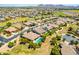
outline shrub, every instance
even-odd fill
[[[61,36],[57,36],[59,35],[56,36],[57,40],[61,40]]]
[[[0,42],[0,47],[4,44]]]
[[[77,41],[75,41],[74,43],[76,46],[79,42]]]
[[[72,46],[74,44],[74,40],[71,40],[70,43]]]
[[[12,26],[11,25],[11,23],[9,22],[5,25],[8,27]]]
[[[14,46],[14,43],[13,42],[9,42],[8,45],[9,49],[10,48]]]
[[[16,43],[16,40],[14,40],[14,43]]]
[[[1,55],[11,55],[8,53],[4,53]]]
[[[73,29],[74,28],[70,27],[69,26],[68,31],[72,31]]]
[[[30,41],[29,44],[28,48],[33,48],[35,51],[35,49],[40,47],[41,45],[41,43],[39,44],[34,43]]]
[[[29,40],[24,38],[20,38],[20,44],[24,44],[29,43]]]
[[[67,39],[63,38],[63,42]]]

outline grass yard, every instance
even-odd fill
[[[5,26],[7,24],[5,23],[12,22],[10,23],[22,22],[27,21],[31,18],[26,17],[22,18],[23,17],[18,17],[18,18],[7,21],[3,22],[0,23],[0,26]]]
[[[10,51],[8,51],[9,54],[16,55],[23,55],[28,54],[26,55],[34,54],[38,52],[37,50],[29,49],[28,48],[28,44],[24,45],[19,45],[14,48]]]
[[[69,15],[62,13],[64,12],[58,11],[56,12],[54,12],[54,16],[61,16],[59,15],[63,16],[67,16]]]
[[[48,36],[45,41],[46,42],[42,43],[41,47],[36,49],[37,50],[32,49],[28,49],[28,43],[27,43],[24,45],[21,44],[20,46],[20,44],[15,47],[10,51],[8,51],[4,52],[12,55],[49,55],[52,47],[51,48],[50,41],[52,37],[53,36]]]
[[[79,10],[69,10],[67,11],[75,12],[79,12]]]

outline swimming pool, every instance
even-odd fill
[[[40,37],[38,38],[33,42],[37,44],[38,44],[42,42],[44,39],[45,38]]]

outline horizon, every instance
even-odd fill
[[[39,4],[0,4],[0,7],[25,7],[32,6],[36,6],[41,5]],[[58,5],[71,6],[79,6],[79,4],[41,4],[42,5]]]

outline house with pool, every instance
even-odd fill
[[[22,37],[32,41],[37,44],[41,43],[44,39],[42,38],[44,37],[42,37],[38,34],[35,33],[31,31],[32,32],[25,32],[22,36]]]

